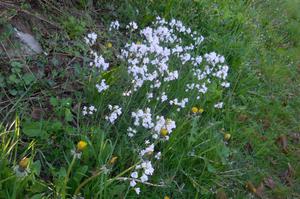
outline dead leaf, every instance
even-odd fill
[[[51,74],[52,70],[51,66],[47,65],[46,67],[45,65],[44,72],[46,77]]]
[[[295,173],[294,169],[293,168],[290,164],[289,162],[288,165],[288,169],[282,173],[281,172],[280,178],[283,183],[288,185],[291,186],[292,184],[292,179]]]
[[[81,104],[79,103],[78,103],[74,105],[72,109],[73,112],[77,113],[80,109]]]
[[[251,154],[253,151],[253,147],[251,143],[249,142],[247,142],[244,146],[244,150],[248,152],[248,154]]]
[[[271,124],[269,120],[267,119],[263,119],[262,123],[263,121],[263,129],[266,130],[269,128],[270,128]]]
[[[259,183],[261,184],[256,188],[256,192],[255,193],[258,197],[263,198],[264,184],[263,183]]]
[[[245,122],[248,118],[249,117],[245,114],[241,114],[238,116],[238,120],[241,122]]]
[[[227,196],[224,190],[223,189],[219,189],[217,192],[216,197],[216,199],[227,199]]]
[[[246,183],[246,188],[252,193],[256,193],[256,189],[254,185],[249,181],[247,182]]]
[[[43,110],[44,109],[34,107],[33,109],[32,107],[31,117],[35,120],[40,120],[42,118]]]
[[[288,153],[288,140],[286,135],[282,135],[280,136],[276,139],[277,146],[278,145],[279,145],[284,153]]]
[[[271,178],[273,177],[268,177],[264,179],[264,182],[267,187],[271,189],[274,189],[275,187],[275,183],[273,179]]]
[[[289,136],[292,140],[293,141],[296,143],[299,143],[300,139],[300,133],[291,133]]]

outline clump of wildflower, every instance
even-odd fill
[[[98,110],[92,105],[88,107],[86,106],[83,107],[82,113],[84,116],[87,115],[92,115]]]
[[[109,113],[111,114],[107,116],[104,118],[112,124],[114,124],[116,120],[122,113],[122,108],[117,105],[111,106],[113,105],[108,105],[109,110],[113,112]]]
[[[100,84],[96,84],[96,87],[99,93],[100,93],[108,89],[109,87],[110,86],[106,84],[105,79],[103,79]]]
[[[15,174],[19,177],[23,177],[27,176],[30,172],[29,165],[30,159],[26,157],[23,158],[23,159],[19,161],[18,165],[15,166],[14,169]]]

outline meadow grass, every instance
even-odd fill
[[[0,198],[113,198],[270,198],[300,198],[299,114],[300,110],[299,84],[300,50],[300,28],[299,2],[295,0],[280,1],[194,0],[146,1],[135,0],[117,1],[100,1],[94,4],[83,0],[62,9],[57,2],[39,1],[40,13],[48,17],[51,22],[59,25],[61,29],[54,31],[50,30],[46,39],[37,26],[36,31],[45,50],[51,54],[19,59],[3,59],[0,74],[1,99],[0,154]],[[142,39],[134,34],[128,35],[121,31],[109,32],[107,28],[111,21],[118,20],[125,25],[134,20],[142,27],[148,26],[158,15],[170,21],[173,17],[182,21],[188,26],[202,34],[206,38],[199,53],[215,51],[224,56],[230,68],[228,77],[231,87],[220,94],[218,90],[208,94],[205,101],[197,102],[193,101],[181,112],[158,103],[149,105],[146,98],[147,88],[143,88],[130,99],[122,98],[122,92],[127,85],[128,77],[125,64],[118,61],[116,56],[127,41],[135,41]],[[126,180],[140,160],[137,154],[145,137],[144,133],[134,140],[128,138],[126,130],[131,124],[130,114],[136,108],[144,109],[148,106],[155,107],[155,113],[165,114],[176,122],[176,127],[168,142],[160,143],[156,147],[162,154],[161,160],[154,163],[155,171],[148,184],[140,185],[142,191],[138,197]],[[94,31],[99,34],[97,49],[110,64],[111,69],[103,73],[88,67],[89,59],[88,48],[83,39],[86,34]],[[103,118],[109,113],[105,110],[108,104],[121,104],[123,114],[113,126]],[[171,86],[172,96],[182,99],[185,95],[183,85],[189,80],[187,76]],[[78,148],[77,142],[81,140],[88,143],[79,160],[72,156],[71,150]],[[109,91],[99,95],[94,85],[104,78],[110,86]],[[82,116],[82,106],[92,104],[98,108],[98,112],[88,117]],[[1,24],[9,30],[10,17],[16,15],[12,8],[6,10]],[[19,178],[16,168],[26,163],[26,156],[30,162],[24,166],[24,170],[28,169],[28,175]],[[224,108],[218,111],[210,106],[215,100],[221,98],[224,102]],[[191,108],[195,105],[204,109],[203,113],[196,115],[191,114]],[[26,10],[32,5],[24,3],[20,7]],[[0,42],[4,42],[5,36],[1,33]]]

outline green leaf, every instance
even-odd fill
[[[73,116],[70,110],[71,109],[67,109],[66,107],[65,112],[65,120],[69,122],[73,120]]]
[[[38,160],[36,161],[32,164],[32,165],[31,169],[33,173],[35,173],[38,177],[40,175],[41,165],[40,161]]]
[[[57,98],[51,97],[50,100],[50,104],[55,107],[58,106],[59,102]]]
[[[35,77],[32,73],[28,73],[24,75],[23,78],[24,81],[26,85],[30,85],[31,83],[35,81],[36,78]]]
[[[45,129],[43,129],[43,123],[41,122],[31,122],[29,123],[25,123],[23,127],[23,130],[24,134],[25,134],[30,137],[45,137],[47,133]]]

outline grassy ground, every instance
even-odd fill
[[[86,198],[137,198],[136,194],[129,188],[128,182],[118,181],[118,175],[128,177],[130,172],[126,170],[137,162],[135,143],[128,139],[124,130],[129,126],[125,117],[116,125],[111,126],[103,121],[104,111],[88,119],[81,115],[82,104],[91,103],[102,109],[109,103],[119,103],[121,85],[101,98],[92,87],[99,78],[99,74],[92,73],[88,68],[88,50],[82,38],[90,31],[99,32],[99,50],[114,68],[104,76],[112,82],[117,82],[123,77],[122,64],[116,61],[116,55],[129,37],[122,32],[111,34],[107,30],[110,21],[117,19],[122,23],[135,21],[142,26],[148,26],[158,15],[167,19],[176,18],[198,31],[206,38],[203,49],[205,52],[214,51],[224,55],[230,67],[229,77],[230,89],[222,95],[226,106],[220,111],[209,108],[209,102],[203,103],[204,113],[197,117],[190,117],[190,109],[180,114],[169,112],[178,125],[169,142],[159,146],[163,155],[162,160],[155,164],[156,171],[149,181],[155,185],[143,185],[140,198],[149,198],[239,198],[300,198],[300,127],[299,123],[300,103],[300,46],[300,17],[299,13],[300,3],[296,0],[243,1],[233,0],[193,0],[147,1],[134,0],[120,1],[102,1],[92,5],[89,1],[78,1],[71,6],[70,0],[60,4],[56,2],[43,0],[36,4],[22,3],[3,7],[1,17],[1,30],[0,41],[2,45],[10,38],[11,26],[26,16],[31,19],[26,23],[39,23],[32,28],[48,54],[19,59],[9,58],[1,58],[0,81],[0,115],[1,119],[0,134],[0,198],[60,198],[71,198],[76,191]],[[30,158],[30,174],[24,178],[17,178],[13,169],[24,156]],[[70,151],[80,139],[87,141],[88,146],[81,159],[73,162]],[[135,107],[145,103],[145,91],[131,101],[120,102]],[[107,174],[103,170],[103,164],[110,170]],[[112,157],[118,157],[117,161],[112,161]],[[161,112],[167,111],[161,106]],[[112,42],[112,48],[107,43]],[[163,182],[163,187],[157,186]]]

